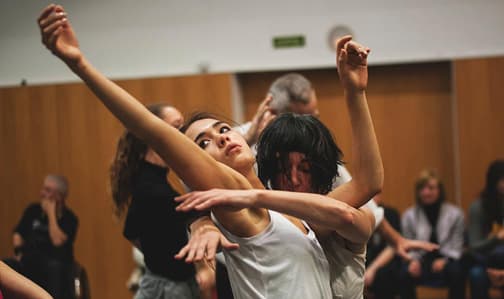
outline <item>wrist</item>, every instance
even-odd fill
[[[344,94],[347,96],[354,98],[354,97],[357,98],[364,97],[365,95],[365,89],[360,89],[348,88],[344,88]]]

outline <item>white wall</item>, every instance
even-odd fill
[[[197,73],[201,63],[208,65],[210,72],[227,72],[326,67],[334,65],[334,58],[327,45],[327,32],[334,24],[350,25],[358,40],[372,47],[371,63],[379,64],[449,59],[467,57],[504,55],[504,0],[421,0],[367,0],[355,1],[327,0],[299,1],[287,0],[267,1],[215,0],[151,1],[125,0],[62,0],[79,37],[81,46],[88,57],[97,67],[113,78],[125,78]],[[48,2],[37,0],[0,0],[0,85],[17,85],[24,77],[30,84],[72,81],[77,79],[41,45],[36,20],[38,13]],[[304,34],[307,40],[306,48],[273,50],[271,42],[273,35]]]

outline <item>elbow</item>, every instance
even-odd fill
[[[345,203],[344,207],[338,207],[336,213],[339,220],[337,225],[340,226],[353,226],[356,222],[357,220],[356,209]]]
[[[55,247],[59,247],[63,246],[66,242],[67,237],[60,237],[52,239],[52,242]]]

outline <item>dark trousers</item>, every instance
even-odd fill
[[[368,292],[373,293],[373,298],[382,299],[393,299],[396,294],[398,293],[397,288],[397,280],[398,282],[401,266],[401,262],[398,258],[394,258],[391,262],[376,271],[375,277],[372,285],[368,288]]]
[[[234,299],[233,295],[227,272],[225,265],[224,265],[217,261],[216,266],[216,283],[218,298],[221,299]]]
[[[446,264],[443,270],[439,273],[433,273],[431,269],[433,263],[426,262],[422,262],[422,275],[418,278],[412,277],[408,271],[408,263],[404,264],[401,270],[399,284],[400,294],[402,299],[416,299],[416,285],[423,285],[435,287],[449,287],[449,299],[458,299],[465,298],[465,286],[466,272],[461,262],[450,259]]]
[[[482,265],[474,265],[469,271],[469,277],[471,297],[473,299],[488,299],[489,297],[488,291],[489,293],[490,282],[486,271],[486,267]]]
[[[38,256],[25,256],[19,261],[11,258],[3,260],[6,264],[17,272],[23,275],[40,286],[56,299],[64,298],[63,299],[71,298],[72,294],[71,289],[73,282],[71,277],[70,264],[54,259]]]

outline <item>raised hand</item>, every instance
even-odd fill
[[[232,210],[238,210],[253,207],[255,201],[256,195],[253,190],[235,190],[214,189],[207,191],[201,191],[191,192],[180,196],[174,199],[180,203],[175,210],[186,212],[192,210],[205,210],[217,206],[222,206]]]
[[[82,56],[76,36],[68,20],[67,15],[62,6],[51,4],[42,11],[38,19],[38,24],[41,32],[42,42],[52,53],[61,59],[66,63],[70,65],[79,62]]]
[[[367,61],[367,57],[370,52],[369,48],[361,45],[353,41],[351,36],[344,36],[336,41],[337,63],[338,72],[343,86],[346,92],[361,92],[366,89],[368,80]]]

